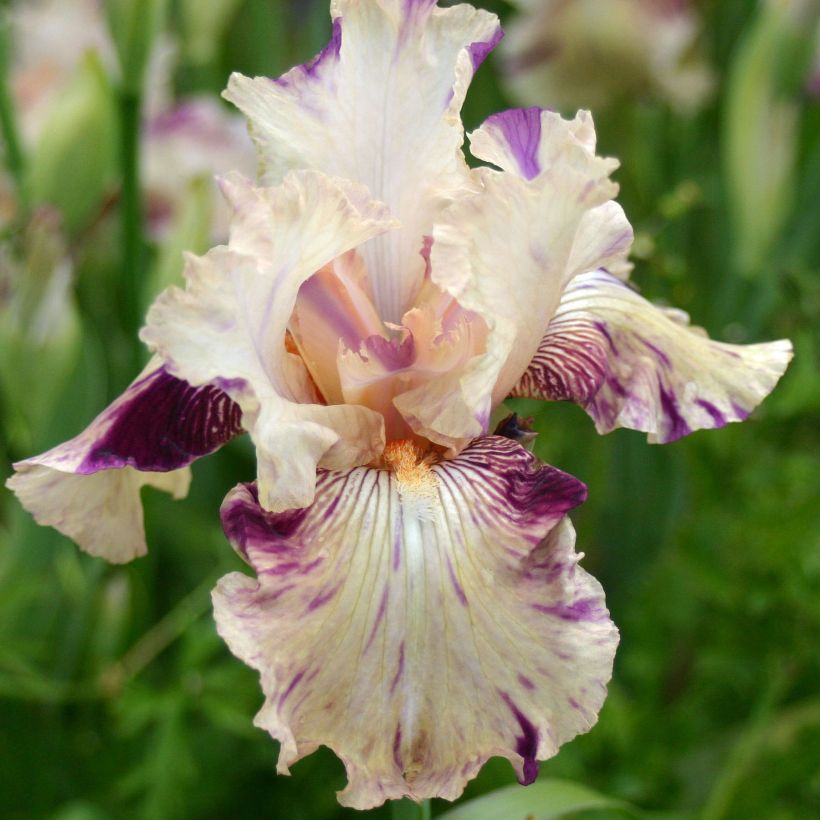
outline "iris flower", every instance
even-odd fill
[[[402,796],[456,798],[489,756],[507,756],[524,784],[564,742],[593,726],[605,697],[617,640],[600,585],[579,566],[568,511],[583,501],[587,490],[577,479],[540,462],[513,437],[492,434],[490,415],[508,395],[573,400],[585,408],[602,432],[627,425],[662,441],[745,418],[776,382],[791,355],[788,342],[741,347],[712,342],[679,313],[651,306],[624,281],[631,231],[609,177],[617,162],[596,156],[592,118],[583,111],[570,121],[542,109],[511,110],[491,117],[469,137],[472,154],[489,165],[467,167],[459,111],[473,73],[502,35],[496,16],[465,5],[439,9],[432,0],[338,0],[332,4],[333,38],[315,59],[275,80],[233,75],[225,95],[247,115],[261,162],[261,186],[235,174],[220,181],[233,213],[229,242],[185,263],[186,287],[166,290],[151,308],[141,337],[155,356],[140,377],[76,439],[18,465],[9,485],[39,522],[57,527],[91,553],[122,562],[145,552],[138,490],[145,483],[184,495],[188,464],[246,430],[256,447],[257,479],[231,490],[221,508],[224,531],[255,574],[232,573],[220,581],[213,595],[218,630],[236,655],[259,671],[266,700],[255,721],[281,743],[279,772],[324,744],[343,760],[349,780],[340,802],[363,809]]]
[[[599,110],[639,96],[663,99],[679,110],[690,111],[699,108],[706,100],[714,84],[712,72],[698,48],[701,26],[697,6],[689,0],[511,0],[519,12],[511,18],[507,37],[502,48],[508,89],[522,102],[538,101],[567,111],[582,106]]]

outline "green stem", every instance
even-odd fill
[[[145,268],[145,244],[143,234],[143,206],[140,182],[140,164],[141,96],[138,91],[122,88],[119,95],[120,131],[120,162],[122,181],[121,216],[123,260],[122,271],[122,312],[124,328],[129,339],[134,339],[141,323],[142,296]]]
[[[394,801],[390,804],[392,820],[431,820],[431,800],[424,800],[419,803],[406,799],[398,801]]]
[[[23,217],[29,209],[30,204],[25,176],[25,158],[21,145],[12,101],[8,83],[9,55],[8,18],[6,9],[0,8],[0,129],[5,147],[5,162],[15,184]]]

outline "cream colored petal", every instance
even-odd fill
[[[332,4],[333,36],[325,50],[311,63],[295,68],[274,82],[264,77],[251,79],[234,73],[224,95],[247,115],[260,156],[264,181],[277,183],[289,169],[311,168],[365,184],[375,198],[385,202],[403,230],[377,238],[362,250],[381,317],[397,324],[421,284],[425,267],[418,250],[443,202],[469,185],[469,175],[461,151],[463,132],[459,114],[467,87],[477,66],[501,36],[497,17],[466,5],[438,9],[434,0],[369,0],[337,0]]]
[[[486,432],[492,408],[503,400],[528,366],[558,305],[562,289],[577,272],[577,266],[597,257],[612,259],[623,243],[613,242],[611,224],[617,224],[626,242],[631,234],[619,208],[610,202],[618,187],[608,179],[615,162],[595,156],[592,120],[585,111],[569,122],[554,113],[531,110],[523,113],[512,111],[493,117],[470,137],[475,154],[506,169],[501,172],[486,168],[475,171],[482,192],[455,202],[434,229],[430,254],[432,282],[457,299],[462,308],[481,316],[488,329],[486,353],[473,358],[465,368],[398,397],[394,402],[416,432],[457,451],[471,438]]]
[[[152,306],[141,338],[165,360],[170,371],[192,384],[215,383],[242,407],[243,423],[256,444],[261,496],[267,509],[281,510],[311,503],[317,464],[348,467],[370,461],[384,447],[381,416],[363,407],[323,406],[301,359],[286,350],[286,332],[300,287],[311,275],[340,255],[393,225],[383,206],[370,200],[363,187],[307,170],[291,174],[276,188],[257,188],[236,174],[222,183],[234,210],[229,246],[216,248],[201,258],[189,257],[186,269],[187,289],[169,288]]]
[[[22,505],[33,515],[38,524],[53,527],[76,542],[86,552],[115,564],[128,562],[147,553],[140,489],[146,485],[168,492],[176,499],[186,497],[190,481],[190,468],[184,468],[166,473],[142,472],[130,467],[106,470],[91,474],[74,474],[30,461],[16,464],[17,473],[7,481],[7,485],[17,496]]]
[[[513,390],[513,396],[571,400],[583,405],[602,434],[620,426],[648,432],[650,442],[671,442],[697,429],[721,427],[730,422],[744,420],[769,393],[784,372],[792,356],[791,343],[785,340],[756,345],[730,345],[711,340],[701,329],[688,326],[688,317],[680,311],[656,307],[609,273],[598,270],[575,278],[563,295],[561,304],[528,370]]]
[[[309,508],[270,515],[259,506],[254,485],[240,485],[226,498],[221,512],[227,536],[258,577],[234,573],[221,579],[213,595],[218,629],[234,653],[260,672],[266,702],[254,721],[281,742],[279,773],[323,744],[342,758],[349,780],[339,802],[362,810],[399,797],[455,799],[490,756],[509,757],[522,783],[534,780],[539,761],[553,756],[561,745],[593,725],[606,694],[617,638],[598,583],[578,566],[573,529],[563,514],[584,499],[584,486],[570,476],[543,465],[511,440],[491,436],[477,441],[455,459],[429,468],[405,453],[394,453],[395,473],[366,467],[344,472],[320,471],[315,502]]]
[[[241,432],[239,409],[225,393],[209,384],[196,388],[174,377],[155,359],[112,405],[100,414],[81,434],[43,454],[14,464],[16,473],[6,483],[38,523],[54,527],[77,542],[82,549],[116,563],[127,561],[146,552],[139,488],[148,484],[180,498],[186,494],[191,475],[186,468],[192,461],[215,450]]]

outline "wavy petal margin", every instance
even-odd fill
[[[471,439],[486,433],[491,410],[503,400],[527,368],[557,308],[563,288],[584,264],[607,262],[625,255],[632,233],[620,207],[611,201],[618,186],[608,178],[618,162],[595,155],[595,132],[589,112],[581,112],[571,121],[551,112],[533,109],[495,115],[470,136],[471,150],[478,158],[494,163],[502,169],[480,168],[473,172],[481,191],[455,201],[435,226],[430,254],[432,281],[459,302],[461,307],[482,317],[488,329],[486,352],[473,358],[467,366],[397,397],[394,403],[415,432],[457,452]]]
[[[124,563],[147,552],[139,489],[147,484],[180,498],[186,496],[191,476],[186,468],[192,461],[215,450],[241,432],[240,409],[224,392],[208,384],[196,388],[173,376],[155,359],[116,401],[103,412],[79,436],[41,455],[14,464],[16,473],[6,483],[39,524],[52,526],[73,540],[85,551],[116,563]]]
[[[512,391],[512,396],[556,400],[571,400],[583,406],[602,434],[621,426],[646,432],[651,443],[668,443],[699,429],[721,427],[730,422],[743,421],[773,389],[792,357],[792,345],[786,340],[754,345],[731,345],[710,340],[702,330],[688,326],[688,317],[680,311],[656,307],[610,273],[595,271],[576,277],[565,290],[557,312],[528,370]]]
[[[402,230],[376,238],[363,250],[378,311],[384,320],[398,323],[424,279],[424,263],[419,254],[422,236],[429,234],[436,213],[451,196],[469,185],[469,174],[461,150],[463,130],[459,114],[467,88],[477,67],[502,36],[497,16],[465,4],[439,9],[434,0],[336,0],[332,3],[333,35],[326,48],[310,63],[293,69],[274,82],[264,76],[253,79],[233,74],[224,96],[246,114],[260,155],[263,181],[277,184],[289,169],[310,168],[365,184],[402,224]]]
[[[221,182],[234,211],[229,244],[212,250],[202,257],[189,257],[185,272],[187,289],[169,288],[153,304],[140,337],[165,360],[169,371],[195,385],[217,384],[242,407],[243,423],[256,445],[260,494],[265,508],[279,511],[312,503],[317,463],[329,468],[347,468],[368,462],[380,454],[385,444],[382,416],[364,407],[322,405],[301,359],[286,350],[286,332],[301,284],[335,258],[394,225],[382,204],[372,201],[363,187],[308,171],[291,173],[280,186],[260,189],[236,174]]]
[[[561,745],[593,725],[605,697],[617,640],[600,585],[578,566],[573,530],[564,513],[584,500],[586,487],[570,476],[540,462],[510,439],[486,436],[451,460],[429,467],[410,458],[393,472],[364,467],[344,472],[320,471],[315,502],[309,508],[268,514],[259,505],[254,485],[239,485],[223,502],[222,517],[226,534],[258,578],[234,572],[220,581],[213,595],[218,630],[234,654],[259,671],[266,701],[255,722],[281,742],[279,772],[324,744],[344,761],[349,780],[339,802],[362,810],[399,797],[455,799],[490,756],[510,758],[522,784],[534,781],[539,761],[553,756]]]

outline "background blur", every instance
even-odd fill
[[[622,639],[610,692],[597,727],[541,767],[541,777],[565,778],[636,807],[588,817],[807,818],[820,815],[820,384],[817,329],[820,324],[820,67],[814,3],[709,0],[690,6],[664,0],[577,0],[570,19],[564,2],[486,2],[511,28],[507,47],[488,59],[474,81],[463,115],[469,131],[492,112],[524,102],[573,112],[576,105],[592,105],[602,152],[622,159],[620,200],[636,230],[633,279],[650,298],[676,305],[716,337],[737,343],[791,337],[797,356],[780,386],[748,422],[658,448],[628,430],[598,437],[585,413],[575,406],[519,404],[536,418],[538,455],[589,484],[589,502],[573,515],[586,568],[602,581]],[[230,71],[276,76],[319,50],[330,32],[326,4],[312,0],[110,1],[113,38],[95,0],[5,3],[0,92],[5,169],[0,174],[0,471],[79,432],[133,377],[144,358],[134,335],[145,305],[162,286],[179,278],[182,248],[203,252],[225,232],[209,179],[212,172],[254,164],[242,127],[217,97]],[[326,749],[297,764],[290,779],[275,776],[276,745],[250,722],[262,699],[255,673],[230,656],[214,629],[208,595],[218,576],[244,567],[223,538],[216,511],[228,488],[255,475],[250,445],[240,439],[195,465],[191,497],[182,502],[145,490],[149,556],[119,568],[88,557],[54,531],[37,527],[5,489],[0,496],[0,816],[7,818],[343,818],[356,814],[337,806],[333,792],[344,785],[343,767]],[[465,794],[471,798],[515,781],[506,761],[491,761]],[[136,203],[145,215],[144,231],[123,230],[122,212]],[[385,818],[402,811],[384,807],[369,814]],[[127,27],[138,4],[138,37]],[[142,167],[123,161],[138,147]],[[448,808],[434,800],[433,816]]]

